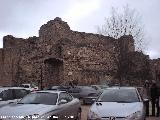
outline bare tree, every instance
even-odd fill
[[[136,50],[142,52],[146,47],[146,43],[148,42],[144,41],[144,26],[141,21],[141,17],[139,13],[134,9],[129,8],[129,6],[127,5],[123,7],[123,12],[118,12],[119,9],[117,9],[113,7],[112,8],[111,16],[107,18],[105,18],[105,22],[102,26],[97,28],[98,33],[103,35],[112,37],[117,39],[124,35],[132,35],[135,41]]]

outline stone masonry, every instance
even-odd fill
[[[31,37],[27,39],[17,38],[10,35],[3,37],[3,47],[0,51],[0,86],[15,86],[19,85],[23,83],[31,83],[42,84],[46,86],[54,85],[58,85],[65,82],[70,81],[77,81],[79,85],[97,84],[103,81],[107,81],[110,75],[115,81],[121,77],[123,81],[127,79],[128,83],[133,83],[129,81],[134,79],[139,80],[142,76],[135,76],[139,73],[138,70],[143,71],[149,68],[149,63],[148,65],[149,58],[142,54],[135,52],[134,45],[134,39],[130,36],[124,36],[118,39],[116,39],[109,37],[96,34],[72,31],[66,22],[62,21],[60,18],[56,18],[50,21],[46,24],[42,25],[39,31],[39,37]],[[135,62],[138,64],[130,64]],[[144,64],[139,66],[142,62]]]

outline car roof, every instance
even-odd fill
[[[32,85],[28,83],[23,83],[25,84],[20,84],[23,85]]]
[[[64,94],[64,92],[67,93],[64,91],[52,90],[44,90],[40,91],[35,91],[32,93],[43,93],[41,92],[46,93],[55,93],[59,94],[63,92]]]
[[[23,87],[0,87],[0,90],[13,89],[26,89]]]
[[[14,89],[19,89],[28,90],[26,88],[20,87],[0,87],[0,92],[5,91],[3,90]]]
[[[105,88],[107,89],[105,90],[110,89],[136,89],[136,87],[127,87],[123,86],[123,87],[118,86],[114,86],[112,87]]]

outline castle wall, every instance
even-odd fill
[[[0,64],[1,68],[0,73],[0,79],[1,83],[0,85],[3,86],[9,86],[13,85],[16,80],[16,73],[17,67],[18,55],[19,51],[17,49],[7,48],[3,48],[5,49],[1,49],[0,52]]]
[[[107,77],[109,75],[115,77],[118,71],[120,61],[125,60],[129,52],[133,52],[135,51],[133,38],[130,36],[124,36],[117,40],[110,37],[100,35],[96,34],[72,31],[66,22],[62,21],[60,18],[56,18],[41,27],[39,31],[39,37],[31,37],[27,39],[17,38],[12,36],[8,36],[4,37],[4,48],[0,50],[0,64],[2,65],[0,74],[1,78],[0,81],[0,85],[18,85],[22,83],[28,83],[33,82],[37,84],[43,83],[49,85],[57,85],[67,81],[76,80],[79,84],[83,85],[90,84],[98,84],[102,80],[108,80]]]
[[[156,59],[150,60],[150,65],[152,77],[153,79],[159,81],[160,83],[160,58],[158,59]]]

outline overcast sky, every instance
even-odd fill
[[[148,50],[145,52],[150,55],[151,58],[160,58],[160,12],[160,0],[0,0],[0,47],[3,47],[2,38],[6,35],[10,34],[16,37],[20,37],[27,38],[30,36],[38,36],[38,31],[41,25],[52,19],[56,17],[61,17],[64,21],[68,22],[69,25],[72,30],[83,32],[96,33],[96,26],[104,24],[104,18],[110,16],[111,11],[111,7],[114,6],[118,8],[126,5],[127,3],[131,8],[135,8],[142,16],[142,20],[145,26],[145,33],[149,41]]]

